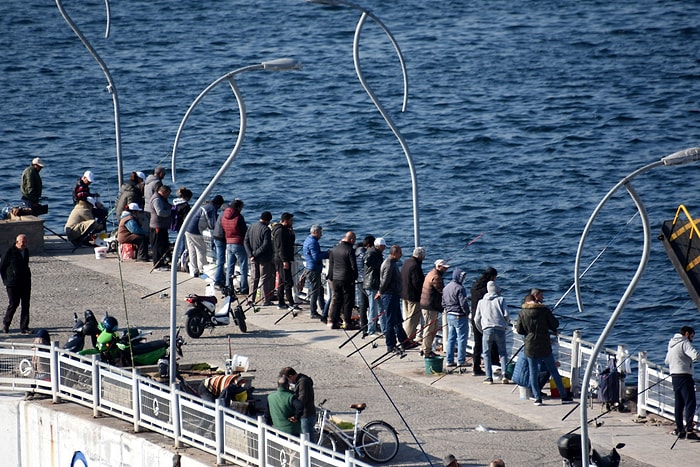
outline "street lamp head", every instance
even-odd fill
[[[665,166],[678,165],[694,162],[700,160],[700,147],[695,147],[676,152],[661,159],[661,160]]]
[[[263,62],[261,64],[263,69],[271,71],[276,71],[299,70],[303,68],[301,62],[291,58],[282,58]]]

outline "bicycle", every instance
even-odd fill
[[[336,451],[341,442],[348,446],[360,457],[366,457],[377,463],[385,463],[390,461],[398,454],[399,444],[397,432],[392,426],[385,422],[380,420],[371,421],[360,428],[359,423],[360,414],[367,407],[367,403],[357,403],[350,406],[355,412],[354,426],[351,434],[337,426],[331,419],[331,412],[323,406],[327,400],[323,400],[317,408],[318,412],[315,429],[317,438],[317,444],[325,448]]]

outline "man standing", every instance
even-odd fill
[[[507,360],[506,339],[505,333],[509,323],[509,315],[505,301],[494,281],[487,282],[487,294],[479,301],[474,319],[476,326],[483,334],[482,344],[486,374],[485,384],[493,384],[492,369],[492,344],[495,343],[500,359],[502,382],[506,384],[511,383],[506,377],[506,364]]]
[[[249,294],[248,281],[248,257],[244,245],[244,240],[247,229],[246,223],[242,213],[244,205],[243,201],[239,199],[235,199],[231,203],[224,211],[222,215],[222,226],[226,242],[226,273],[225,284],[229,287],[233,287],[233,279],[236,263],[238,263],[240,272],[240,281],[238,294]]]
[[[301,309],[294,302],[292,290],[293,284],[291,268],[294,258],[294,250],[295,234],[293,228],[293,214],[286,212],[281,215],[280,223],[273,227],[272,232],[275,268],[279,277],[278,282],[277,294],[278,302],[278,309],[287,309],[285,302],[285,295],[289,306],[289,310],[295,312]]]
[[[442,305],[442,300],[444,285],[443,276],[450,266],[445,260],[439,259],[435,263],[435,267],[428,274],[425,278],[422,286],[422,290],[420,298],[420,305],[422,310],[424,323],[422,345],[422,352],[425,358],[431,358],[436,356],[432,349],[435,335],[439,327],[438,319],[439,315],[443,310]]]
[[[168,201],[171,191],[170,187],[162,184],[152,196],[148,204],[151,208],[151,214],[149,224],[150,233],[149,238],[152,250],[152,259],[154,267],[163,264],[169,249],[169,236],[168,232],[171,221],[171,206]]]
[[[398,262],[402,256],[402,251],[400,246],[395,244],[390,249],[389,257],[382,264],[380,272],[380,287],[374,298],[382,300],[382,307],[387,317],[385,333],[385,339],[388,352],[396,351],[397,347],[403,351],[402,347],[408,340],[402,325],[402,319],[400,305],[400,297],[402,285]]]
[[[426,255],[425,249],[421,247],[416,247],[413,251],[413,255],[404,262],[401,268],[402,289],[401,296],[403,301],[404,313],[404,322],[403,324],[405,332],[409,338],[417,341],[416,336],[417,327],[421,319],[420,302],[425,275],[422,269],[422,262]]]
[[[497,276],[497,271],[492,267],[488,267],[473,284],[470,291],[471,309],[471,314],[470,319],[474,336],[474,346],[472,350],[473,358],[473,376],[484,376],[485,374],[481,368],[482,358],[482,346],[483,336],[481,332],[477,327],[475,322],[474,317],[478,303],[487,291],[486,286],[489,281],[495,281]]]
[[[531,389],[535,398],[535,405],[542,406],[541,387],[539,383],[540,363],[543,363],[553,379],[562,397],[562,403],[568,403],[573,401],[573,395],[566,390],[558,371],[552,352],[550,333],[557,334],[559,322],[554,316],[551,310],[542,303],[526,301],[522,306],[516,326],[517,333],[525,336],[524,345],[524,354],[528,361]]]
[[[381,305],[379,299],[375,298],[380,286],[380,272],[383,261],[383,252],[386,248],[386,242],[384,238],[380,237],[374,240],[373,246],[367,250],[363,259],[364,266],[363,277],[363,284],[364,292],[368,298],[369,304],[368,323],[367,332],[370,336],[377,333],[377,321],[380,325],[380,332],[386,330],[386,314],[381,312]]]
[[[285,376],[280,376],[278,380],[276,391],[268,395],[267,399],[269,412],[271,418],[274,426],[279,430],[288,434],[298,436],[301,432],[301,426],[300,417],[303,409],[300,401],[289,388],[289,379]]]
[[[154,195],[162,185],[162,181],[166,175],[165,168],[161,166],[157,166],[154,170],[153,174],[149,175],[145,180],[144,185],[144,195],[145,205],[144,210],[150,218],[152,211],[150,204],[150,201]]]
[[[29,267],[29,261],[28,240],[26,234],[21,234],[16,237],[16,241],[14,245],[10,247],[2,257],[0,264],[0,273],[8,295],[9,303],[3,321],[3,332],[8,333],[16,309],[21,305],[20,318],[20,331],[24,334],[30,334],[29,323],[29,313],[31,290],[31,271]]]
[[[218,214],[219,208],[223,205],[224,201],[222,195],[216,195],[210,202],[203,205],[193,216],[191,223],[185,232],[185,237],[189,254],[189,271],[192,276],[197,277],[204,272],[204,268],[208,263],[206,252],[206,245],[203,234],[204,230],[210,230],[214,227]]]
[[[333,300],[331,313],[332,329],[350,329],[352,312],[354,301],[354,285],[358,275],[357,266],[355,255],[353,248],[356,238],[354,232],[348,231],[339,244],[334,247],[329,253],[329,265],[328,280],[332,281],[333,293]],[[342,307],[342,326],[340,323],[340,315]]]
[[[448,367],[466,366],[466,348],[468,336],[468,322],[469,306],[463,285],[466,274],[462,269],[456,268],[453,273],[452,281],[444,288],[443,293],[442,304],[447,317],[447,323],[448,333],[446,345],[446,358]],[[457,362],[456,364],[454,358],[455,344],[457,348]]]
[[[40,172],[44,166],[42,161],[38,156],[32,160],[31,165],[24,170],[21,177],[21,184],[20,189],[22,199],[27,205],[33,211],[35,215],[45,213],[44,208],[40,204],[40,199],[42,195],[43,185]]]
[[[320,247],[319,240],[322,236],[322,227],[315,224],[310,229],[310,233],[305,240],[303,246],[303,254],[305,258],[305,266],[307,273],[307,278],[309,294],[308,295],[310,306],[310,318],[315,319],[321,319],[321,314],[317,313],[318,306],[322,311],[325,306],[325,300],[322,288],[321,276],[323,267],[322,261],[328,258],[329,254],[328,251],[322,251]]]
[[[281,370],[280,375],[287,378],[290,383],[294,384],[294,394],[301,403],[303,408],[301,415],[301,433],[307,434],[311,442],[315,442],[314,435],[314,427],[316,420],[316,414],[315,397],[313,385],[313,380],[308,376],[304,374],[298,373],[291,367],[286,367]]]
[[[261,286],[262,296],[262,306],[268,306],[272,305],[271,297],[274,289],[274,281],[273,246],[269,224],[272,218],[272,214],[268,211],[263,211],[259,219],[259,222],[252,225],[247,231],[244,239],[244,243],[252,268],[252,277],[253,285],[248,299],[249,303],[255,303],[258,289]]]
[[[693,328],[689,326],[683,326],[678,333],[673,336],[669,342],[665,362],[669,367],[671,375],[675,401],[674,409],[676,429],[672,434],[681,439],[685,438],[695,440],[700,439],[693,430],[694,418],[696,407],[695,385],[693,375],[693,362],[700,360],[700,355],[694,348],[692,344],[695,333]]]

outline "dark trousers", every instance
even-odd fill
[[[333,290],[333,301],[331,313],[331,320],[334,326],[339,325],[340,323],[340,314],[342,308],[342,319],[346,325],[350,325],[353,307],[354,305],[354,290],[355,288],[354,281],[347,281],[335,280],[332,282]]]
[[[368,325],[368,319],[367,312],[369,305],[369,301],[367,296],[364,292],[362,282],[357,282],[355,288],[355,293],[356,301],[358,306],[360,317],[360,323],[361,329],[366,332]]]
[[[385,331],[385,340],[388,352],[392,350],[399,344],[404,344],[408,339],[402,325],[403,320],[402,318],[400,302],[400,296],[397,294],[384,293],[381,298],[383,310],[386,314],[387,318],[387,328]]]
[[[3,322],[4,328],[9,328],[16,310],[21,304],[20,317],[20,329],[25,330],[29,329],[29,313],[30,303],[31,287],[10,287],[6,287],[9,302]]]
[[[482,347],[483,335],[481,331],[477,328],[473,319],[470,319],[470,324],[471,322],[474,338],[474,344],[472,353],[473,357],[473,367],[474,371],[480,371],[481,364],[482,360]]]
[[[283,262],[279,261],[275,263],[278,276],[278,282],[277,293],[279,306],[283,307],[286,306],[285,301],[285,296],[289,305],[294,305],[294,300],[292,290],[293,285],[291,269],[284,269]]]
[[[160,265],[164,265],[165,261],[164,256],[168,253],[169,247],[168,228],[150,228],[150,241],[152,248],[152,258],[154,266],[160,262]]]
[[[692,431],[693,423],[696,407],[695,384],[692,376],[688,374],[672,374],[672,382],[675,399],[674,411],[676,427],[677,432],[688,432]]]

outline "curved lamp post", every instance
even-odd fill
[[[371,18],[379,25],[389,38],[398,56],[402,70],[404,86],[404,92],[402,112],[406,110],[407,100],[407,74],[403,56],[397,42],[391,33],[381,20],[369,11],[361,6],[346,0],[305,0],[311,3],[335,6],[346,6],[361,11],[361,16],[356,27],[353,44],[353,56],[356,73],[364,89],[398,140],[403,150],[407,160],[411,177],[412,189],[412,200],[414,224],[414,247],[420,246],[417,179],[413,160],[406,142],[391,118],[377,99],[373,91],[364,78],[361,69],[359,58],[359,43],[361,31],[367,16]]]
[[[580,409],[581,441],[581,449],[582,459],[587,463],[589,447],[588,434],[587,406],[586,402],[587,390],[598,355],[603,348],[604,343],[628,301],[643,273],[649,258],[651,242],[651,229],[645,206],[631,184],[633,178],[643,173],[660,166],[670,166],[684,164],[700,160],[700,148],[696,147],[677,152],[640,168],[620,180],[602,199],[591,215],[582,234],[577,251],[575,264],[574,279],[577,303],[580,312],[584,311],[581,296],[579,271],[581,260],[581,255],[586,238],[595,219],[605,203],[610,199],[617,190],[624,186],[631,197],[640,215],[643,227],[644,239],[642,254],[637,270],[620,300],[594,347],[581,384],[582,391]]]
[[[123,169],[122,162],[120,122],[118,96],[117,89],[115,84],[106,65],[94,49],[67,14],[60,0],[56,0],[56,4],[62,16],[67,23],[99,65],[103,72],[108,82],[107,90],[112,96],[114,112],[115,132],[118,184],[118,189],[123,184]],[[110,14],[109,1],[105,0],[106,13],[107,17],[107,24],[105,33],[105,37],[109,37],[110,19]]]
[[[187,110],[178,128],[172,152],[172,181],[176,184],[176,155],[181,133],[190,115],[199,102],[203,99],[206,94],[219,84],[223,82],[228,82],[235,96],[239,109],[240,118],[239,133],[233,150],[196,201],[183,221],[183,225],[177,235],[173,252],[177,251],[182,243],[184,234],[191,222],[194,214],[198,212],[204,201],[210,194],[216,184],[227,170],[233,161],[242,143],[246,127],[246,114],[245,105],[239,90],[234,80],[234,76],[241,73],[254,70],[280,71],[301,69],[301,63],[293,59],[283,58],[244,67],[234,70],[224,75],[213,82],[200,93]],[[170,317],[170,346],[169,379],[171,386],[175,381],[176,370],[175,366],[176,358],[176,317],[177,269],[171,266]]]

